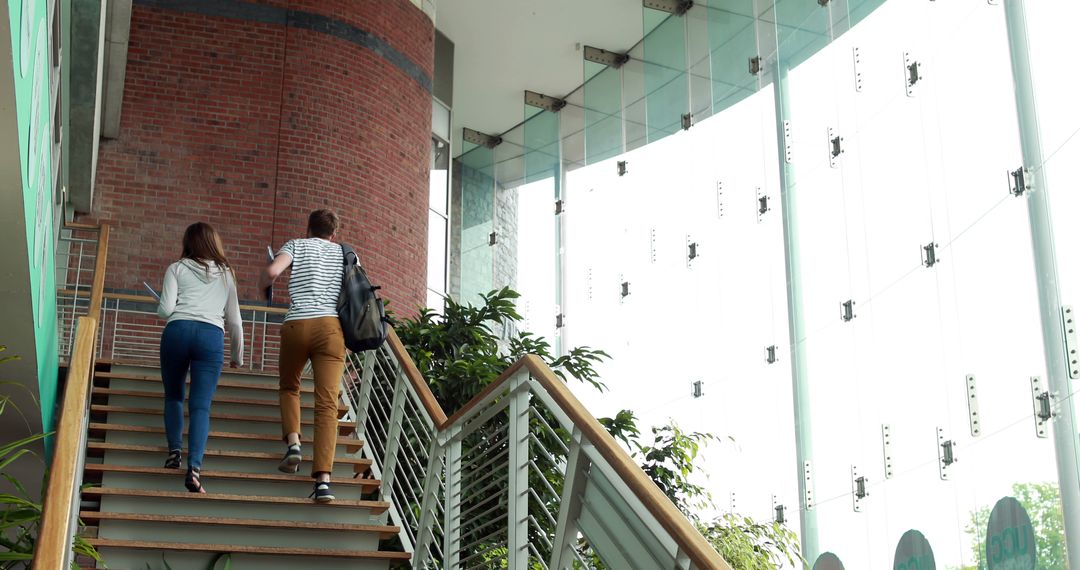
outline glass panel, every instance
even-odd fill
[[[712,93],[709,26],[710,11],[706,1],[695,2],[683,17],[685,24],[685,45],[689,84],[689,110],[695,123],[700,122],[712,114]]]
[[[631,59],[621,67],[623,87],[624,125],[624,147],[627,152],[640,147],[647,143],[647,130],[646,85],[644,53],[644,42],[641,42],[628,52]]]
[[[433,137],[432,144],[432,160],[429,178],[429,208],[445,216],[447,212],[448,204],[449,162],[450,149],[448,144],[442,140]]]
[[[449,109],[433,97],[432,102],[432,132],[444,140],[450,140],[450,128],[451,121]]]
[[[489,292],[493,286],[493,251],[488,239],[494,228],[494,150],[484,147],[478,147],[463,155],[461,162],[460,286],[460,301],[464,303],[477,303],[479,294]]]
[[[524,131],[525,179],[526,184],[554,176],[559,164],[559,141],[560,137],[559,124],[560,114],[547,111],[540,111],[526,121],[523,127]],[[526,115],[536,108],[526,105]]]
[[[623,140],[622,113],[622,82],[620,70],[591,62],[585,62],[585,74],[588,78],[584,86],[585,128],[585,142],[586,162],[590,164],[604,160],[622,152]]]
[[[550,177],[517,188],[518,204],[518,218],[517,223],[518,239],[515,259],[518,263],[517,289],[521,296],[517,304],[519,312],[524,318],[523,328],[527,331],[546,338],[549,343],[554,343],[556,310],[556,276],[554,196],[556,178]]]
[[[439,293],[445,293],[446,259],[447,246],[446,241],[447,219],[435,212],[429,209],[428,232],[428,252],[427,287]]]
[[[652,142],[679,131],[681,127],[681,116],[689,111],[689,96],[687,74],[685,20],[679,16],[643,7],[645,20],[663,19],[643,41],[644,51],[644,72],[647,116],[648,142]]]
[[[749,59],[759,54],[756,45],[754,9],[754,0],[734,0],[721,3],[714,0],[707,12],[711,71],[713,112],[720,112],[753,93],[757,90],[757,78],[748,71]]]
[[[801,253],[809,394],[812,410],[815,509],[821,550],[833,551],[851,568],[889,568],[899,539],[910,529],[919,529],[932,546],[938,567],[977,566],[988,510],[1002,496],[1023,494],[1056,477],[1052,446],[1033,437],[1029,379],[1042,369],[1036,298],[1022,202],[1007,199],[1001,165],[1019,163],[1002,9],[972,0],[953,3],[887,3],[815,55],[818,38],[840,33],[843,21],[830,30],[825,10],[784,1],[777,6],[780,68],[789,70],[782,86],[788,102],[793,180],[791,191],[798,216],[797,244]],[[979,425],[973,434],[968,411],[968,375],[976,378]],[[1046,522],[1032,522],[1041,529],[1054,524],[1057,498],[1044,499]],[[865,477],[869,495],[856,503],[854,478]],[[948,441],[959,461],[940,469]],[[889,427],[889,474],[884,464],[883,425]],[[852,320],[841,319],[841,302],[854,301]]]

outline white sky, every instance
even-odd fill
[[[790,75],[794,167],[797,182],[814,444],[815,486],[821,549],[836,552],[850,569],[890,566],[897,540],[910,527],[927,535],[941,567],[974,563],[965,531],[969,512],[1008,494],[1012,483],[1056,480],[1052,440],[1036,439],[1028,377],[1044,373],[1025,199],[1007,197],[1006,173],[1021,163],[1002,6],[980,0],[888,3]],[[783,257],[772,90],[767,89],[689,130],[618,158],[629,162],[629,174],[618,178],[613,158],[567,175],[567,342],[605,349],[615,358],[601,368],[610,391],[602,395],[575,385],[575,391],[598,418],[633,408],[643,430],[673,418],[683,427],[735,439],[708,447],[700,464],[717,504],[725,510],[734,492],[736,511],[763,519],[771,516],[774,494],[797,522],[797,495]],[[1063,299],[1080,305],[1080,272],[1076,264],[1080,203],[1069,167],[1080,162],[1080,124],[1075,61],[1078,41],[1070,24],[1080,20],[1080,2],[1041,0],[1028,4],[1045,152],[1053,197]],[[551,338],[554,332],[554,233],[551,221],[552,181],[520,188],[518,282],[530,330]],[[937,426],[959,445],[948,483],[940,480],[935,451]],[[965,376],[976,375],[983,433],[976,438],[969,433]],[[871,481],[861,514],[852,510],[851,465]],[[921,63],[923,80],[906,97],[902,63],[905,50]],[[893,429],[894,477],[886,481],[882,458],[881,425]],[[826,141],[829,126],[845,139],[839,168],[829,168]],[[920,246],[936,241],[941,262],[933,270],[920,267]],[[853,89],[852,49],[861,51],[862,92]],[[842,324],[839,304],[855,299],[856,320]],[[758,222],[757,189],[770,196],[772,209]],[[687,237],[700,244],[700,258],[686,265]],[[766,365],[764,347],[778,345],[781,362]],[[689,397],[693,380],[704,380],[704,397]],[[620,282],[630,282],[630,296],[619,297]]]

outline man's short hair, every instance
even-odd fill
[[[339,219],[336,213],[328,209],[319,209],[310,213],[308,223],[308,231],[311,236],[327,239],[335,234],[339,227]]]

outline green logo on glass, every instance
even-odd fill
[[[812,570],[845,570],[844,566],[838,556],[830,552],[826,552],[819,556],[814,565]]]
[[[989,570],[1035,570],[1037,557],[1034,533],[1031,521],[1023,506],[1013,497],[1005,497],[998,501],[994,507],[989,518],[985,546],[986,550],[985,554]]]
[[[916,530],[909,530],[902,537],[897,546],[894,557],[894,570],[936,570],[936,565],[932,549],[929,543],[922,533]]]

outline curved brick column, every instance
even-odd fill
[[[265,259],[265,246],[302,235],[309,210],[325,206],[339,211],[344,222],[342,237],[357,247],[373,280],[383,285],[385,295],[399,314],[412,314],[425,298],[428,182],[433,44],[433,22],[408,0],[304,0],[261,2],[234,0],[134,0],[120,138],[101,144],[93,218],[114,223],[108,287],[137,290],[142,280],[158,281],[166,265],[177,257],[183,228],[192,221],[207,220],[221,231],[238,270],[244,299],[256,299],[255,278]]]

